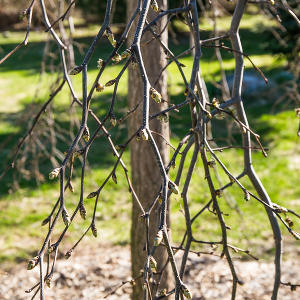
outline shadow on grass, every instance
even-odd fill
[[[43,54],[45,42],[30,42],[30,39],[27,46],[23,47],[9,58],[0,66],[0,71],[5,72],[15,70],[31,70],[29,69],[39,70]],[[246,29],[241,29],[240,32],[241,38],[245,52],[249,55],[258,55],[266,53],[266,33],[257,32]],[[107,58],[111,52],[112,48],[105,38],[100,40],[91,59],[89,66],[91,70],[96,69],[97,63],[96,64],[98,57]],[[174,39],[170,38],[169,46],[176,56],[189,48],[189,40],[188,33],[180,33],[176,38],[176,42],[175,44]],[[94,36],[89,37],[79,38],[75,39],[76,45],[80,45],[81,50],[79,53],[78,47],[75,47],[76,62],[81,63],[84,56],[80,52],[85,52],[93,40]],[[201,59],[204,61],[209,61],[214,55],[214,50],[203,47],[203,55]],[[1,46],[2,50],[1,55],[2,56],[15,48],[19,44],[13,43],[8,43]],[[206,39],[211,37],[213,33],[210,31],[201,32],[201,39]],[[54,41],[50,41],[50,48],[55,54],[57,46]],[[224,59],[232,58],[232,53],[228,53],[227,51],[222,51]],[[52,63],[59,63],[59,56],[57,52],[57,57]],[[224,44],[230,47],[230,43],[224,39]]]
[[[26,106],[20,111],[16,113],[1,113],[0,118],[7,128],[14,128],[13,132],[2,130],[0,133],[0,173],[10,164],[13,155],[20,140],[27,132],[31,125],[32,116],[36,115],[42,106],[42,102],[38,101]],[[69,107],[58,106],[53,108],[53,116],[57,133],[56,140],[56,148],[62,153],[68,150],[72,141],[69,134],[70,130],[70,125],[68,111]],[[112,166],[116,160],[113,154],[107,139],[100,132],[95,141],[90,148],[88,159],[93,162],[93,168],[108,168]],[[45,114],[43,114],[33,132],[34,137],[37,133],[42,145],[34,144],[37,148],[36,156],[45,152],[44,148],[51,153],[51,144],[49,138],[44,135],[43,128],[46,130],[45,125]],[[53,168],[50,159],[46,157],[33,157],[34,154],[29,152],[27,155],[24,168],[30,172],[34,160],[39,159],[39,171],[47,178],[49,173]],[[101,119],[104,117],[103,112],[107,112],[112,94],[95,97],[92,107],[94,111]],[[113,128],[107,120],[106,126],[109,130],[115,144],[124,143],[127,137],[127,131],[126,126]],[[6,175],[2,180],[0,187],[0,193],[2,197],[9,192],[14,178],[15,169],[10,169]],[[19,187],[25,187],[34,188],[38,185],[35,180],[26,180],[23,176],[19,176]],[[98,126],[94,119],[90,117],[88,123],[91,136]],[[125,97],[119,97],[117,103],[117,111],[121,107],[125,105]],[[17,160],[23,158],[24,144],[19,154]],[[77,170],[80,170],[80,162],[76,159],[75,164]],[[86,143],[82,140],[80,145],[77,148],[78,150]],[[77,113],[78,121],[82,118],[78,109]],[[72,133],[76,135],[77,131],[75,128]],[[28,143],[31,138],[29,136],[25,143]],[[65,141],[59,136],[64,135]],[[116,113],[117,118],[122,115]],[[75,171],[75,176],[78,176],[77,171]],[[60,160],[56,157],[59,162]]]
[[[3,64],[0,69],[3,73],[15,70],[29,70],[32,72],[39,72],[45,43],[41,42],[29,43],[27,47],[23,47]],[[25,115],[28,108],[24,105],[24,109],[16,113],[9,113],[1,114],[0,118],[10,126],[15,128],[16,132],[12,133],[0,132],[0,147],[5,143],[0,153],[1,167],[2,171],[13,148],[26,131],[28,121],[24,119],[19,125],[17,121]],[[89,155],[89,160],[93,161],[93,164],[96,168],[110,166],[114,161],[112,153],[104,137],[99,137],[95,142],[91,148]],[[265,54],[265,38],[263,34],[246,29],[241,29],[240,32],[246,54],[253,55]],[[189,107],[186,106],[180,109],[180,113],[170,113],[171,132],[176,136],[182,137],[191,126]],[[256,95],[248,97],[244,97],[247,113],[251,124],[262,115],[269,112],[272,105],[270,101],[258,108],[250,104],[259,100]],[[106,58],[111,52],[112,48],[104,38],[98,45],[91,59],[89,66],[89,70],[96,70],[96,62],[99,57]],[[112,94],[107,94],[98,96],[93,99],[92,107],[96,114],[101,117],[106,113],[110,103]],[[187,34],[183,33],[178,38],[179,45],[170,41],[170,48],[176,55],[184,51],[189,48],[189,40]],[[226,134],[226,124],[224,120],[213,120],[213,131],[217,141],[219,140],[222,147],[222,139]],[[110,129],[114,139],[115,144],[120,144],[125,142],[128,134],[125,126]],[[67,108],[58,107],[55,111],[55,118],[58,126],[69,131],[69,124],[66,118],[59,117]],[[118,96],[115,111],[118,118],[127,110],[127,104],[126,97],[122,96]],[[0,188],[1,195],[6,194],[13,179],[13,171],[9,171]],[[215,55],[212,49],[203,48],[203,53],[202,60],[208,63],[215,59]],[[178,86],[182,88],[182,94],[171,95],[170,99],[171,103],[180,103],[185,99],[183,94],[184,88],[183,83]],[[50,161],[46,159],[41,162],[40,170],[46,176],[52,168]],[[79,44],[84,46],[85,51],[94,37],[86,37],[75,40]],[[207,87],[210,95],[218,96],[221,94],[211,82],[207,82]],[[58,142],[57,147],[62,153],[67,150],[71,141],[69,138],[69,144]],[[34,181],[28,181],[23,179],[19,182],[21,187],[25,186],[36,187]],[[16,44],[6,44],[2,46],[5,54],[16,46]],[[90,117],[89,124],[91,135],[97,126],[96,123]],[[269,130],[263,123],[261,127],[257,122],[259,128],[254,128],[260,133],[265,133]],[[209,38],[213,32],[206,31],[201,33],[201,39]],[[222,50],[223,59],[227,59],[232,58],[232,54]],[[77,48],[76,55],[76,61],[81,62],[83,58]],[[233,138],[240,143],[240,134],[234,131]],[[276,73],[277,67],[267,71],[271,74]],[[52,61],[59,64],[59,55]],[[51,49],[56,49],[55,43],[51,41]],[[36,112],[42,103],[39,103],[36,108]],[[229,70],[227,74],[232,74],[233,70]],[[224,45],[230,46],[227,40]],[[46,148],[51,146],[46,143]]]

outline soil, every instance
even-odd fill
[[[51,288],[45,288],[46,300],[87,300],[102,299],[125,280],[130,280],[130,257],[129,246],[105,246],[96,244],[92,246],[81,246],[81,250],[76,250],[69,260],[62,258],[58,260]],[[185,281],[192,292],[194,300],[230,299],[232,282],[230,271],[226,261],[217,256],[207,255],[196,256],[192,253],[187,265]],[[271,299],[272,286],[274,266],[272,262],[263,261],[234,259],[234,263],[239,277],[244,284],[238,286],[237,299],[250,300],[258,300]],[[27,272],[25,262],[6,271],[0,270],[0,300],[7,300],[31,299],[33,293],[26,295],[25,290],[36,284],[38,277],[38,268]],[[294,253],[282,264],[282,282],[300,283],[300,262],[298,253]],[[300,286],[293,292],[289,286],[281,286],[278,300],[300,300]],[[127,283],[105,299],[112,300],[125,300],[130,299],[131,285]],[[173,295],[167,299],[174,299]]]

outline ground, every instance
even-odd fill
[[[90,245],[81,246],[81,250],[76,251],[69,260],[59,259],[51,288],[46,288],[46,300],[83,300],[106,299],[113,300],[120,299],[125,300],[130,298],[131,287],[129,282],[112,294],[108,295],[125,280],[130,280],[130,255],[128,247],[120,246],[104,246],[96,243],[92,246]],[[185,281],[192,291],[194,300],[211,300],[230,299],[231,287],[232,282],[230,272],[226,261],[217,256],[207,255],[191,255],[187,265],[186,277]],[[273,271],[273,262],[261,260],[247,260],[236,258],[234,262],[240,278],[245,283],[238,287],[238,300],[259,300],[270,299],[272,289]],[[31,299],[32,294],[26,294],[25,290],[37,283],[38,270],[27,271],[24,263],[7,271],[0,271],[0,299],[11,300]],[[287,258],[283,263],[283,272],[282,281],[295,283],[300,281],[300,261],[294,259],[299,254],[295,253],[295,247],[288,246],[285,253]],[[300,296],[300,288],[292,292],[289,287],[281,286],[278,300],[298,300]]]

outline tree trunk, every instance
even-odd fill
[[[162,182],[158,166],[151,147],[150,142],[140,141],[133,140],[131,144],[131,156],[132,178],[134,188],[145,210],[147,210],[151,204],[159,190]],[[156,40],[152,41],[148,44],[144,42],[151,40],[153,36],[149,32],[142,38],[142,54],[146,70],[150,83],[155,89],[161,93],[162,97],[166,102],[158,104],[150,99],[150,114],[161,110],[167,107],[167,77],[165,71],[155,86],[154,83],[158,77],[162,68],[166,65],[167,61],[166,56],[162,48]],[[140,217],[141,212],[135,201],[133,201],[132,212],[131,247],[132,275],[135,279],[144,267],[145,259],[147,255],[145,249],[145,226]],[[143,99],[143,85],[139,71],[140,70],[129,67],[129,74],[128,97],[129,108],[132,108]],[[152,247],[153,240],[158,230],[159,218],[159,205],[156,205],[150,216],[150,242]],[[142,124],[142,110],[143,104],[141,103],[137,110],[131,117],[129,123],[129,135],[133,134]],[[168,123],[162,123],[156,119],[150,122],[150,129],[161,134],[167,140],[169,140],[169,127]],[[164,139],[154,133],[154,137],[165,165],[167,164],[169,157],[169,150]],[[167,260],[167,253],[163,247],[158,247],[155,255],[158,265],[158,272]],[[133,300],[143,300],[142,280],[138,280],[133,289]],[[137,0],[127,0],[127,20],[129,20],[137,5]],[[171,277],[171,273],[168,267],[164,273],[160,288],[168,288],[168,283]],[[157,25],[156,33],[160,33],[166,23],[166,19],[162,19]],[[167,9],[167,0],[160,0],[158,3],[160,8]],[[166,30],[161,36],[161,39],[166,45],[168,41],[168,35]],[[147,20],[151,20],[157,14],[150,9]],[[131,30],[129,37],[129,42],[133,40],[134,30]],[[169,224],[169,215],[166,222]]]

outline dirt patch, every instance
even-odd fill
[[[99,246],[95,247],[81,247],[81,251],[75,252],[69,260],[62,259],[58,261],[52,288],[46,288],[46,300],[90,300],[101,299],[124,280],[130,279],[130,255],[128,247],[114,246]],[[218,257],[207,255],[191,255],[187,265],[185,281],[192,291],[194,300],[200,300],[230,299],[232,281],[229,269],[225,260]],[[258,261],[246,261],[235,259],[235,265],[240,278],[245,283],[238,287],[238,294],[237,299],[250,300],[262,300],[271,298],[273,275],[274,268],[272,262]],[[0,299],[7,300],[31,299],[32,294],[26,294],[24,291],[34,285],[38,278],[38,270],[27,271],[25,262],[7,272],[0,271]],[[296,255],[283,262],[283,270],[282,281],[287,282],[300,283],[300,257]],[[291,300],[300,300],[300,288],[292,292],[289,287],[281,286],[278,299]],[[131,286],[127,284],[121,288],[114,294],[108,297],[109,300],[130,300]]]

